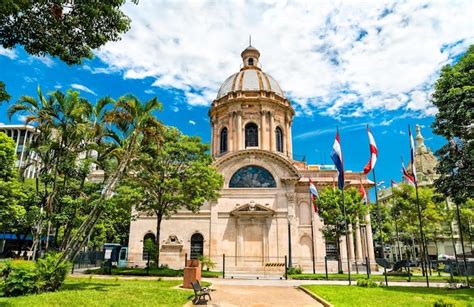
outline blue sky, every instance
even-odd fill
[[[68,66],[53,57],[31,57],[21,48],[10,50],[0,49],[0,77],[15,102],[22,94],[35,96],[38,83],[44,92],[73,88],[92,101],[107,95],[117,98],[124,93],[132,93],[144,100],[157,96],[164,105],[164,111],[156,115],[166,124],[176,126],[186,134],[199,135],[206,143],[210,139],[210,128],[207,111],[221,83],[230,75],[238,71],[241,63],[240,52],[248,45],[248,35],[252,34],[252,44],[260,50],[262,68],[279,82],[296,110],[293,126],[294,157],[305,157],[309,163],[330,163],[329,155],[337,125],[340,130],[346,169],[360,172],[369,156],[365,124],[370,125],[379,149],[379,158],[376,168],[380,181],[400,180],[400,156],[408,157],[407,125],[421,124],[427,146],[435,150],[445,143],[443,139],[433,134],[430,127],[437,111],[429,101],[433,86],[442,66],[456,61],[473,41],[473,1],[461,1],[347,2],[323,1],[302,2],[272,1],[223,1],[218,4],[204,1],[161,1],[141,0],[138,5],[126,4],[123,8],[132,20],[132,28],[120,41],[110,43],[95,52],[95,58],[76,66]],[[0,105],[0,122],[10,123],[5,114],[8,104]],[[21,123],[21,117],[15,117],[11,123]]]

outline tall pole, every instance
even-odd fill
[[[349,240],[349,236],[347,219],[345,202],[344,197],[344,188],[343,186],[342,193],[342,200],[344,219],[345,228],[346,238],[346,250],[348,267],[348,271],[349,285],[351,285],[351,275],[350,258],[349,247],[350,249]]]
[[[315,274],[315,255],[314,236],[314,212],[315,214],[313,207],[314,207],[313,202],[313,198],[311,192],[309,192],[310,207],[311,213],[311,229],[312,255],[312,264],[313,274]]]
[[[461,221],[460,214],[459,205],[457,200],[453,201],[455,202],[457,214],[457,218],[459,231],[460,235],[462,251],[463,254],[464,270],[465,268],[464,272],[466,276],[467,283],[469,286],[469,279],[467,269],[468,269],[467,264],[465,252],[463,234],[461,225]]]
[[[288,249],[288,267],[291,268],[292,266],[292,249],[291,244],[292,246],[291,239],[291,229],[290,216],[288,215]]]
[[[373,178],[375,186],[375,199],[377,211],[377,216],[379,228],[380,244],[381,246],[380,251],[380,255],[384,260],[384,269],[385,273],[386,273],[386,267],[385,261],[384,250],[384,243],[382,225],[382,220],[380,208],[380,205],[378,201],[377,184],[376,176],[375,174],[375,170],[373,167],[372,172]],[[387,274],[385,274],[385,283],[387,287],[388,285],[388,279]]]
[[[454,254],[456,264],[456,268],[457,268],[459,274],[459,266],[457,254],[456,250],[456,246],[454,237],[453,232],[452,221],[449,221],[450,232],[451,238]],[[446,202],[446,209],[449,211],[448,197],[447,199],[447,196],[445,200]]]
[[[427,267],[428,263],[428,254],[425,243],[425,238],[423,230],[422,213],[419,199],[418,186],[415,164],[415,150],[413,142],[412,143],[413,138],[411,132],[410,125],[408,125],[408,129],[410,140],[410,155],[411,159],[413,176],[416,194],[416,200],[418,212],[419,226],[421,240],[422,252],[422,264],[425,268],[425,274],[427,287],[429,287],[429,279]]]

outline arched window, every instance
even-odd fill
[[[271,173],[267,170],[259,166],[252,165],[241,168],[233,174],[229,183],[229,188],[275,188],[276,184],[275,180]]]
[[[147,261],[149,256],[151,258],[149,259],[153,259],[155,255],[156,251],[156,238],[154,234],[152,233],[146,233],[143,239],[143,246],[142,259]]]
[[[191,259],[197,259],[200,257],[198,256],[203,256],[203,244],[204,240],[202,235],[200,233],[196,233],[192,235],[191,239],[190,258]]]
[[[248,123],[245,127],[245,146],[248,147],[257,147],[258,145],[258,126],[254,123]]]
[[[228,142],[227,138],[228,136],[228,131],[226,127],[225,127],[221,130],[220,137],[220,153],[224,153],[227,152]]]
[[[276,148],[278,150],[276,151],[283,152],[283,133],[280,127],[277,127],[275,131],[276,144]]]
[[[253,64],[254,66],[254,59],[253,58],[249,58],[248,61],[248,65],[252,66]]]

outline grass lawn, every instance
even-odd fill
[[[172,277],[179,277],[183,276],[183,270],[178,270],[167,268],[150,268],[149,272],[149,276]],[[143,268],[112,268],[112,275],[142,276],[147,276],[147,271]],[[208,278],[213,277],[217,277],[222,276],[222,272],[216,272],[203,270],[201,275]],[[104,272],[104,269],[92,269],[85,272],[87,274],[109,274]]]
[[[454,290],[441,288],[398,287],[390,287],[366,288],[355,286],[317,285],[309,285],[304,287],[336,306],[418,306],[432,306],[437,300],[442,300],[455,306],[474,306],[474,289],[458,289]]]
[[[193,295],[192,290],[178,289],[174,288],[183,282],[179,280],[158,281],[152,280],[141,281],[135,280],[122,280],[83,278],[68,278],[65,283],[59,291],[40,294],[9,298],[0,297],[0,306],[79,306],[181,306],[191,299]]]
[[[325,274],[293,274],[288,276],[292,279],[309,280],[326,280]],[[348,274],[340,274],[332,273],[328,275],[328,280],[348,280]],[[446,282],[450,280],[450,276],[439,276],[437,275],[429,276],[429,280],[435,282]],[[408,281],[408,276],[392,276],[388,275],[388,281]],[[382,275],[377,275],[371,274],[371,279],[377,281],[384,281],[386,276]],[[421,275],[416,275],[411,277],[411,281],[419,281],[423,282],[427,279]],[[351,277],[354,281],[358,278],[365,278],[368,276],[365,274],[351,274]],[[460,279],[457,276],[456,279]]]

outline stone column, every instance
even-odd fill
[[[216,155],[215,146],[215,127],[214,120],[211,119],[211,148],[212,156],[214,157]]]
[[[290,120],[287,116],[285,119],[285,140],[284,149],[285,151],[287,156],[289,157],[291,156],[290,149],[290,139],[289,135],[290,131]]]
[[[293,158],[292,141],[292,131],[291,124],[292,126],[292,121],[290,120],[288,128],[288,138],[287,136],[288,142],[288,148],[289,153],[288,157],[291,159]]]
[[[273,112],[269,112],[269,117],[270,121],[269,126],[270,134],[270,138],[269,140],[270,146],[269,150],[272,151],[276,151],[275,142],[274,129],[275,131],[274,122],[274,117]]]
[[[357,260],[359,261],[363,259],[361,239],[361,236],[359,224],[358,218],[356,221],[355,228],[355,237],[356,249],[356,253],[355,255]]]
[[[354,258],[354,239],[352,229],[352,224],[349,224],[348,227],[349,249],[349,256],[350,260],[353,260]]]
[[[241,150],[243,149],[242,132],[243,127],[242,126],[242,111],[238,111],[237,114],[237,144],[236,149]]]
[[[261,117],[261,121],[260,138],[260,149],[267,149],[266,144],[267,135],[266,128],[266,120],[265,111],[261,111],[260,113]]]
[[[369,254],[368,256],[372,263],[374,263],[375,259],[374,249],[372,233],[372,230],[370,222],[370,214],[367,214],[365,218],[366,224],[366,231],[368,250]]]
[[[234,147],[233,144],[234,136],[233,138],[234,133],[233,132],[234,129],[233,124],[234,118],[233,114],[235,113],[231,112],[229,116],[228,131],[228,152],[232,152]]]

